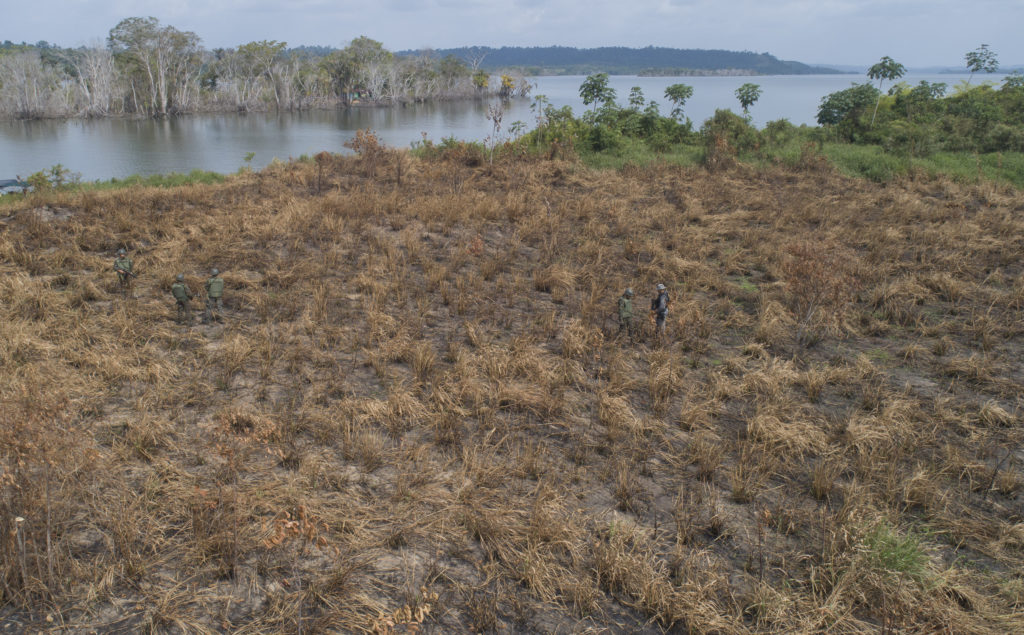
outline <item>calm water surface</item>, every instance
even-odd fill
[[[424,136],[435,141],[451,136],[465,140],[481,140],[492,134],[492,123],[485,118],[488,102],[470,101],[393,107],[286,113],[194,115],[162,120],[130,120],[124,119],[12,122],[0,122],[0,179],[22,177],[59,163],[90,181],[139,174],[179,173],[199,169],[230,173],[245,165],[244,156],[253,152],[252,167],[263,167],[275,158],[284,159],[322,151],[343,152],[343,143],[354,136],[356,129],[374,129],[390,147],[407,147]],[[740,111],[733,91],[745,82],[760,84],[763,96],[750,110],[754,123],[758,126],[784,117],[793,123],[814,125],[817,108],[823,96],[866,79],[858,75],[826,75],[818,76],[696,77],[681,78],[614,76],[610,80],[620,103],[625,103],[631,87],[639,85],[647,98],[657,100],[665,115],[672,109],[663,96],[666,85],[683,82],[694,87],[694,94],[684,109],[697,126],[721,107]],[[570,105],[577,114],[585,109],[577,93],[583,76],[535,77],[533,95],[545,95],[555,107]],[[536,116],[531,109],[532,98],[507,101],[502,124],[505,130],[518,119],[531,128]],[[908,75],[903,80],[912,85],[922,80],[945,83],[951,88],[967,75]],[[1000,74],[988,78],[1002,80]]]

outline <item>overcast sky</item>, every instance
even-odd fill
[[[255,40],[272,39],[298,45],[342,46],[361,34],[380,41],[390,50],[471,46],[659,46],[768,52],[780,58],[810,63],[870,65],[886,54],[907,66],[962,66],[964,53],[987,42],[1004,66],[1024,64],[1024,0],[363,0],[30,0],[1,0],[0,40],[36,42],[43,39],[67,47],[104,40],[110,29],[126,16],[154,16],[165,24],[197,33],[206,48],[229,47]]]

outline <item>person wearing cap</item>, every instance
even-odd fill
[[[651,307],[651,313],[654,318],[658,335],[664,337],[666,330],[665,323],[670,303],[670,299],[665,285],[659,282],[656,286],[657,296],[652,300]]]
[[[124,248],[120,248],[117,253],[117,257],[113,263],[113,268],[118,277],[118,281],[123,293],[127,294],[131,280],[135,275],[133,271],[133,262]]]
[[[205,284],[205,288],[207,293],[206,304],[206,309],[204,315],[204,322],[208,322],[215,318],[219,321],[221,313],[223,309],[222,298],[224,287],[224,281],[220,276],[220,271],[216,268],[212,268],[210,277]]]
[[[176,275],[176,280],[171,287],[171,292],[176,301],[177,309],[177,319],[178,323],[187,323],[191,324],[191,314],[188,303],[194,297],[193,294],[184,281],[184,274],[180,273]]]
[[[634,334],[632,321],[633,313],[632,299],[634,295],[633,288],[627,288],[618,301],[618,311],[619,327],[617,335],[621,335],[624,330],[631,338]]]

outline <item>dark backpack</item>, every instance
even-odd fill
[[[667,291],[662,291],[656,298],[652,300],[651,310],[656,312],[659,315],[663,315],[667,314],[668,305],[670,300]]]

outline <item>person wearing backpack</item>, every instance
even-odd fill
[[[189,301],[193,298],[193,294],[185,282],[185,277],[183,273],[179,273],[176,277],[176,281],[171,285],[171,292],[176,302],[177,312],[177,322],[191,324],[191,314],[189,306]]]
[[[654,319],[657,333],[660,338],[664,338],[666,333],[666,328],[665,324],[669,307],[671,301],[665,285],[659,282],[656,287],[657,296],[651,301],[651,314]]]
[[[207,295],[206,302],[206,310],[204,314],[204,322],[209,322],[214,319],[220,322],[220,314],[223,310],[222,298],[224,287],[224,281],[220,276],[220,271],[216,268],[211,269],[211,277],[206,280],[205,287]]]

